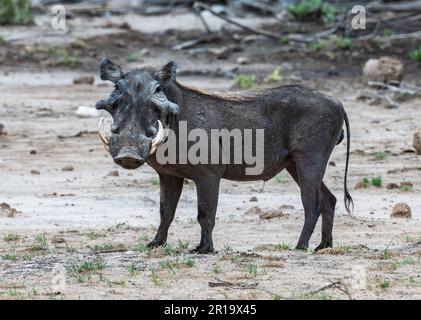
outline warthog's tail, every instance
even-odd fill
[[[348,190],[347,185],[347,179],[349,163],[350,151],[350,131],[349,120],[347,115],[345,111],[344,113],[344,119],[346,127],[347,133],[347,146],[346,163],[344,181],[344,199],[345,207],[348,213],[352,215],[352,214],[354,210],[354,203],[352,198]]]

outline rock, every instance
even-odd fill
[[[54,236],[51,241],[52,244],[57,244],[66,243],[66,241],[63,237],[55,236]]]
[[[365,189],[369,187],[369,186],[366,182],[362,181],[358,182],[354,187],[354,189],[358,190],[359,189]]]
[[[7,135],[7,131],[2,123],[1,125],[0,123],[0,135]]]
[[[67,165],[65,166],[60,170],[64,171],[68,171],[67,172],[75,170],[73,169],[75,168],[71,165]]]
[[[99,117],[99,111],[94,108],[86,106],[81,106],[77,108],[76,115],[81,118],[92,118]]]
[[[399,185],[395,183],[390,183],[388,184],[387,185],[387,189],[390,190],[399,189]]]
[[[336,162],[334,161],[330,161],[329,164],[329,166],[336,167]]]
[[[146,56],[150,55],[150,50],[148,48],[144,48],[140,50],[139,55],[140,58]]]
[[[30,155],[36,155],[37,153],[37,151],[35,150],[31,150],[30,153]]]
[[[75,40],[75,41],[71,43],[71,48],[79,49],[83,49],[86,48],[86,43],[85,41],[81,39],[79,39]]]
[[[118,177],[119,175],[119,171],[115,170],[113,170],[109,172],[108,175],[109,176],[114,177]]]
[[[249,201],[252,202],[257,202],[258,200],[259,199],[255,196],[251,197]]]
[[[414,134],[413,139],[413,146],[415,149],[418,155],[421,155],[421,130],[417,130]]]
[[[33,175],[40,175],[40,172],[37,170],[32,170],[29,172]]]
[[[250,63],[250,60],[246,57],[245,57],[239,56],[241,57],[237,57],[236,62],[236,63],[241,65],[245,65]]]
[[[400,184],[401,189],[403,187],[409,186],[407,187],[413,187],[413,183],[410,181],[402,181]]]
[[[412,216],[411,210],[409,206],[405,203],[399,203],[395,205],[392,211],[391,216],[393,218],[411,218]]]
[[[1,203],[0,206],[0,217],[3,217],[1,216],[12,218],[16,216],[17,210],[13,208],[7,203]]]
[[[386,83],[393,81],[402,81],[404,74],[403,65],[400,60],[385,56],[378,59],[369,59],[365,64],[363,70],[363,76],[365,81],[378,81]]]
[[[262,212],[261,208],[257,207],[259,206],[255,206],[251,208],[245,213],[245,215],[252,216],[261,214]]]
[[[80,84],[85,84],[92,85],[95,81],[95,77],[93,76],[79,76],[81,77],[76,78],[73,80],[73,84],[77,85]]]
[[[231,51],[228,47],[224,46],[223,47],[217,48],[208,49],[210,50],[208,51],[216,57],[216,58],[221,59],[227,59]]]
[[[269,210],[262,212],[259,214],[258,214],[260,219],[265,220],[267,220],[275,218],[279,218],[284,216],[283,212],[280,210],[272,209],[274,210]]]
[[[327,75],[330,76],[338,76],[339,74],[339,72],[336,67],[332,65],[332,67],[331,65],[328,69]]]

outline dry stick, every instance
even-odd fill
[[[283,35],[264,31],[255,29],[244,25],[227,17],[222,14],[216,12],[209,6],[201,2],[195,2],[194,7],[198,9],[203,9],[208,11],[212,14],[227,22],[253,34],[259,35],[263,36],[272,40],[278,40],[285,36]],[[344,20],[348,13],[342,17],[341,22],[332,28],[322,32],[308,35],[292,34],[287,35],[288,40],[298,42],[306,43],[310,43],[320,38],[324,38],[329,36],[337,32],[342,25]]]
[[[371,9],[371,10],[376,11],[391,11],[395,12],[416,11],[421,11],[421,1],[416,1],[412,2],[406,2],[395,4],[396,3],[389,4],[385,4],[381,3],[374,5]]]
[[[212,33],[211,29],[210,28],[205,19],[204,19],[200,10],[194,6],[193,5],[192,11],[193,9],[194,14],[198,16],[206,30],[206,31],[208,34]]]
[[[217,282],[208,282],[208,286],[211,287],[228,287],[234,289],[252,289],[261,291],[269,294],[273,296],[278,295],[268,290],[260,288],[258,288],[258,283],[249,283],[251,284],[243,283],[235,283],[222,280],[218,278],[214,278]],[[281,297],[281,298],[285,299],[282,297]]]
[[[354,300],[348,290],[347,286],[340,280],[334,282],[330,280],[326,279],[326,280],[330,282],[330,284],[323,287],[317,290],[313,291],[308,294],[312,296],[318,293],[326,290],[331,288],[336,289],[342,292],[347,295],[350,300]]]
[[[267,32],[251,28],[235,21],[227,17],[222,14],[218,13],[211,8],[211,7],[204,3],[200,2],[195,2],[193,6],[196,10],[203,9],[208,11],[215,16],[227,22],[247,31],[254,34],[261,35],[274,40],[279,40],[280,36],[277,34]]]
[[[239,283],[235,283],[222,280],[218,278],[216,278],[214,279],[218,282],[210,282],[208,283],[209,287],[228,287],[242,289],[255,289],[258,285],[258,283],[250,283],[250,284],[238,282]]]

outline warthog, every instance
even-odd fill
[[[114,117],[110,137],[105,133],[101,119],[99,129],[100,138],[116,163],[126,169],[135,169],[147,162],[160,176],[160,224],[155,237],[148,245],[153,247],[165,244],[170,225],[173,220],[185,179],[194,181],[197,189],[198,207],[198,221],[201,227],[201,241],[193,252],[208,253],[213,251],[212,232],[214,228],[221,179],[240,181],[270,180],[285,168],[299,186],[305,214],[305,222],[297,245],[297,249],[307,249],[320,213],[322,214],[322,239],[316,250],[332,246],[332,233],[336,199],[324,183],[323,179],[329,158],[335,145],[342,141],[344,135],[343,126],[345,121],[347,132],[347,149],[344,184],[344,201],[348,213],[353,202],[347,188],[347,177],[349,158],[349,143],[350,135],[348,118],[340,101],[302,85],[290,85],[244,94],[223,94],[192,88],[176,81],[176,63],[170,62],[161,68],[144,67],[126,72],[119,66],[104,58],[100,65],[101,80],[111,80],[116,86],[108,99],[98,101],[95,108],[107,110]],[[181,121],[186,121],[188,131],[199,129],[208,133],[214,129],[264,130],[264,147],[261,155],[264,165],[261,172],[255,175],[246,175],[246,170],[250,165],[244,162],[228,164],[206,162],[193,164],[188,158],[186,163],[161,163],[157,155],[167,137],[165,128],[175,129],[175,144],[181,138],[176,130]],[[235,146],[230,145],[228,153],[233,159]],[[185,156],[179,151],[178,159]],[[222,148],[222,143],[217,144],[217,148]],[[189,141],[189,147],[195,142]]]

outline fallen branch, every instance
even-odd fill
[[[399,12],[416,11],[420,11],[421,13],[421,1],[413,1],[411,2],[393,3],[389,4],[379,3],[371,7],[370,10],[375,11],[388,11]]]
[[[208,35],[204,36],[190,40],[185,41],[178,44],[172,47],[172,49],[177,51],[179,50],[188,49],[193,47],[199,44],[207,43],[212,41],[216,39],[218,37],[215,35]]]
[[[208,282],[208,286],[211,287],[228,287],[238,289],[253,289],[257,288],[258,284],[259,283],[249,283],[235,282],[237,283],[225,281],[217,278],[216,279],[217,282]]]
[[[97,134],[97,131],[89,131],[85,130],[83,131],[79,131],[78,133],[71,135],[60,135],[56,136],[60,139],[64,139],[77,138],[84,136],[83,135]]]
[[[273,40],[278,40],[282,37],[280,35],[268,32],[255,29],[251,28],[229,18],[222,14],[215,11],[208,5],[204,3],[200,2],[195,2],[193,6],[194,9],[197,10],[203,9],[208,11],[215,16],[227,22],[240,28],[253,34],[261,35]]]
[[[330,289],[334,289],[338,290],[343,293],[347,295],[350,300],[354,300],[349,292],[348,288],[345,283],[344,284],[342,280],[334,281],[335,282],[325,279],[331,283],[317,290],[311,292],[306,295],[312,296],[323,291]]]

